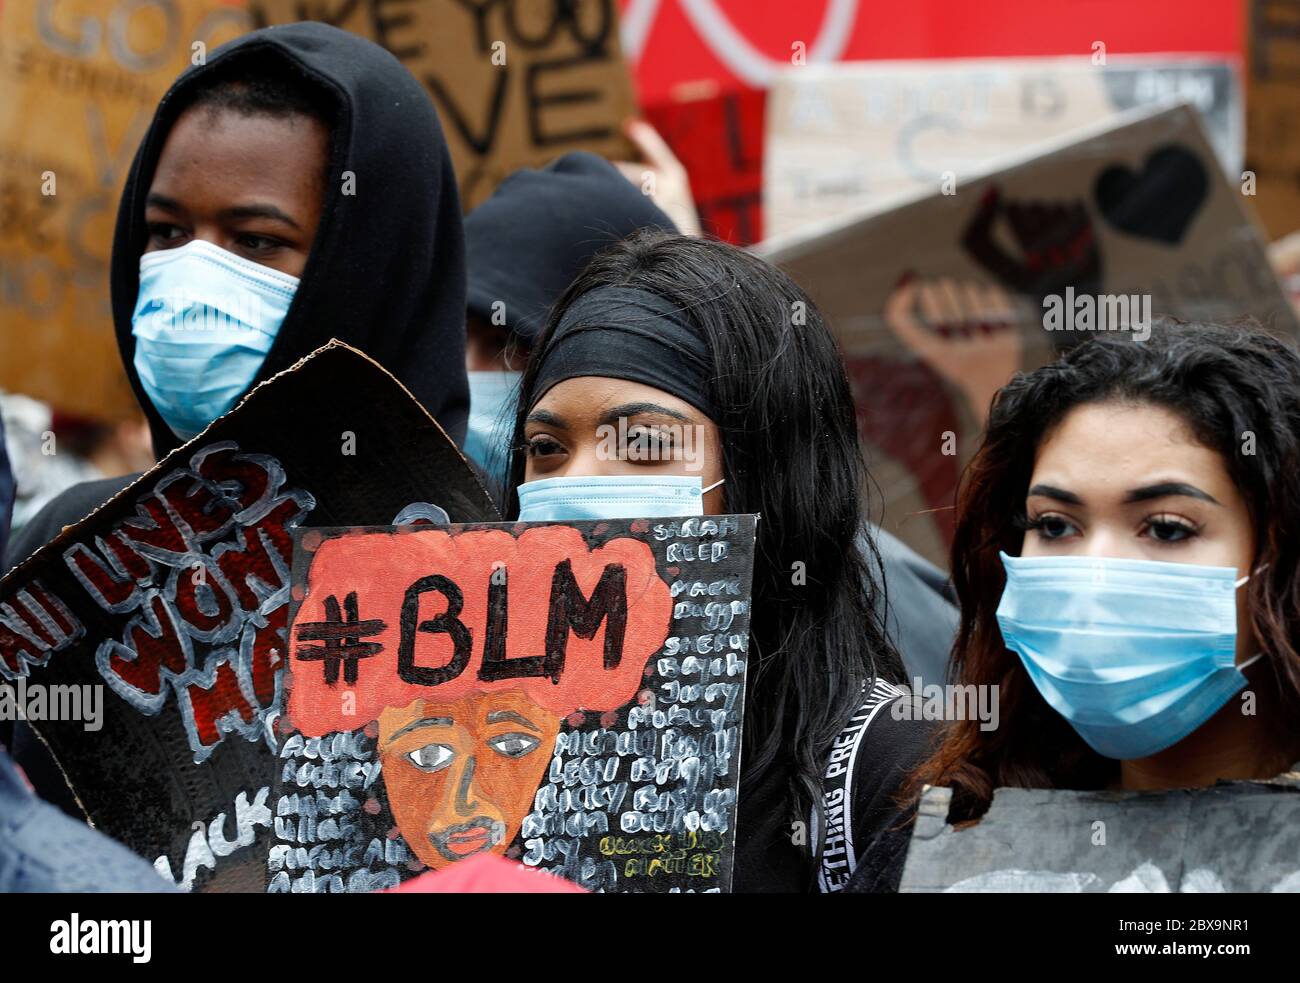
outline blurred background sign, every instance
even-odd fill
[[[1097,334],[1163,314],[1210,321],[1253,315],[1279,334],[1295,337],[1298,325],[1237,185],[1226,180],[1194,109],[1186,105],[1165,109],[1140,109],[1064,136],[947,193],[937,190],[878,213],[822,223],[758,247],[806,289],[841,341],[854,393],[869,468],[884,497],[883,526],[940,566],[946,566],[958,473],[978,444],[993,395],[1016,371],[1045,364],[1056,352]]]
[[[245,11],[211,0],[109,0],[5,0],[0,8],[0,247],[0,388],[38,398],[64,411],[104,420],[126,419],[138,411],[118,354],[109,307],[108,263],[119,196],[137,146],[151,120],[159,98],[203,43],[208,50],[244,31],[248,23]]]
[[[389,50],[430,91],[449,145],[465,210],[483,202],[503,179],[520,167],[537,167],[572,150],[585,150],[618,160],[634,156],[621,124],[636,113],[632,84],[620,50],[616,0],[353,0],[251,0],[250,9],[258,25],[319,20],[364,36]]]
[[[988,0],[974,5],[942,0],[916,0],[892,4],[846,0],[621,0],[624,55],[634,64],[640,105],[688,167],[706,229],[733,242],[750,243],[764,237],[761,202],[764,100],[775,78],[789,68],[883,59],[1015,58],[1031,56],[1090,55],[1099,41],[1109,54],[1194,53],[1237,60],[1242,56],[1245,20],[1242,0],[1201,0],[1191,13],[1184,0],[1074,0],[1070,3],[1043,3],[1038,0]],[[728,125],[701,129],[687,125],[687,119],[724,119]]]
[[[1083,56],[1060,58],[866,62],[784,69],[774,80],[767,103],[763,191],[766,236],[779,236],[821,219],[881,204],[903,193],[938,190],[946,179],[959,185],[1004,157],[1136,106],[1185,99],[1200,112],[1224,171],[1231,176],[1240,172],[1244,139],[1243,108],[1235,63],[1222,59],[1108,57],[1102,66]]]
[[[1290,0],[1246,0],[1249,17],[1248,131],[1245,166],[1257,176],[1257,210],[1271,237],[1279,238],[1300,229],[1300,5]]]

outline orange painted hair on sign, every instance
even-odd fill
[[[313,554],[305,594],[292,629],[288,723],[308,736],[358,729],[388,707],[405,707],[417,699],[448,703],[475,693],[517,690],[542,708],[564,715],[577,711],[607,712],[629,703],[643,683],[647,663],[663,646],[672,619],[670,587],[660,578],[648,543],[619,537],[591,550],[580,531],[564,525],[525,529],[518,537],[499,529],[453,533],[417,527],[391,532],[358,532],[324,540],[307,535],[301,546]],[[586,608],[603,579],[612,607],[625,592],[626,616],[622,645],[607,647],[611,613]],[[321,640],[321,636],[344,630],[314,627],[351,619],[348,596],[355,594],[356,627],[354,635]],[[489,588],[495,571],[504,606],[489,637]],[[485,666],[485,648],[495,641],[504,642]],[[354,644],[379,647],[353,660]],[[548,625],[558,623],[548,664]],[[555,641],[563,636],[562,665],[557,663]]]

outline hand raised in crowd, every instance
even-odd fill
[[[909,274],[900,281],[885,303],[884,318],[892,333],[929,366],[963,393],[981,425],[986,421],[993,396],[1021,365],[1022,343],[1017,316],[1008,293],[995,284],[956,280],[948,277],[919,279]]]
[[[629,181],[638,186],[671,218],[680,233],[692,236],[699,236],[702,230],[686,169],[656,129],[645,121],[633,119],[626,122],[624,132],[641,155],[642,161],[614,161],[615,165]]]

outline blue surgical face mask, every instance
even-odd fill
[[[467,456],[480,465],[491,478],[499,479],[504,475],[510,452],[510,443],[514,426],[514,409],[521,373],[513,371],[476,371],[468,373],[470,396],[470,409],[464,450]]]
[[[132,320],[135,343],[134,367],[151,402],[178,438],[188,440],[231,408],[248,389],[261,367],[290,306],[299,282],[297,278],[242,258],[203,240],[194,240],[178,248],[147,253],[141,257],[139,293]]]
[[[1006,646],[1017,653],[1045,701],[1068,721],[1092,749],[1106,757],[1125,760],[1146,757],[1177,743],[1200,727],[1249,682],[1240,669],[1261,656],[1235,666],[1237,630],[1236,589],[1249,578],[1238,579],[1235,568],[1127,559],[1087,557],[1013,557],[1001,554],[1008,579],[996,615]]]
[[[525,482],[518,487],[519,521],[566,521],[600,519],[683,517],[703,515],[702,495],[722,482],[702,490],[700,476],[657,475],[653,476],[613,475],[609,476],[561,477]]]

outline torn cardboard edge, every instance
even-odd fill
[[[298,371],[311,361],[336,350],[347,353],[355,367],[375,370],[417,407],[427,421],[460,456],[487,501],[492,502],[491,496],[461,450],[419,400],[412,395],[408,388],[380,363],[360,350],[338,339],[334,338],[276,374],[253,387],[226,413],[219,417],[192,438],[174,449],[128,485],[76,522],[63,528],[59,534],[13,567],[0,581],[0,597],[12,580],[22,579],[29,567],[35,564],[47,550],[60,548],[77,535],[77,530],[105,509],[132,495],[136,489],[158,471],[165,469],[184,459],[207,439],[209,431],[254,400],[264,399],[264,391],[282,378]]]

